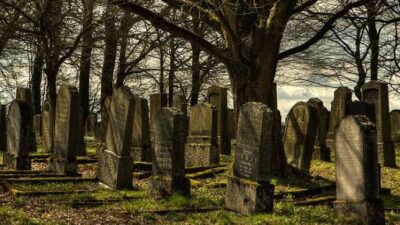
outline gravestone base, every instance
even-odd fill
[[[199,143],[190,143],[185,145],[185,167],[205,167],[213,165],[219,165],[220,158],[218,148],[211,144]]]
[[[396,167],[396,159],[393,142],[377,142],[378,156],[379,164],[385,167]]]
[[[222,137],[224,136],[218,136],[218,144],[220,149],[219,150],[221,155],[231,155],[231,153],[230,138],[228,136]]]
[[[366,225],[378,225],[385,224],[385,219],[383,201],[381,200],[368,200],[366,201],[356,201],[352,202],[346,201],[335,201],[334,206],[336,217],[338,221],[338,224],[342,224],[339,222],[343,220],[353,219]]]
[[[16,157],[11,155],[6,152],[4,152],[3,155],[3,161],[7,168],[14,170],[30,170],[31,168],[31,159],[28,157]]]
[[[274,186],[266,182],[258,182],[245,179],[241,179],[236,177],[229,177],[228,180],[226,193],[225,200],[225,204],[226,208],[239,213],[244,214],[269,213],[273,213],[273,208]]]
[[[146,146],[148,147],[132,147],[131,150],[131,155],[134,160],[135,161],[148,162],[152,162],[153,154],[152,150],[150,146]]]
[[[318,147],[314,147],[314,151],[312,157],[313,160],[319,160],[327,162],[331,162],[330,151],[330,149],[329,148],[325,146],[321,147],[322,146],[316,146]]]
[[[184,177],[173,177],[175,178],[170,177],[152,176],[150,179],[149,183],[151,195],[158,199],[160,198],[164,198],[172,195],[173,194],[179,194],[184,196],[189,197],[191,196],[190,191],[190,181],[188,178]]]
[[[64,159],[49,158],[50,162],[49,164],[50,168],[50,171],[52,171],[56,174],[74,176],[78,175],[76,171],[77,171],[77,165],[76,161],[68,161]]]
[[[97,176],[100,182],[109,187],[113,189],[132,189],[133,187],[132,180],[133,182],[133,158],[129,156],[122,157],[117,155],[111,151],[105,149],[101,149],[97,152],[99,153],[98,159]]]

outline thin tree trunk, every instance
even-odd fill
[[[169,90],[168,96],[169,94],[168,101],[170,107],[174,106],[173,105],[174,89],[174,83],[176,68],[176,51],[175,38],[173,37],[171,37],[170,42],[170,63],[169,67],[168,84],[168,92]]]
[[[191,66],[192,74],[192,78],[191,99],[191,103],[190,101],[191,106],[198,104],[199,97],[201,85],[200,79],[201,75],[200,57],[201,51],[201,50],[197,45],[191,44],[192,52],[192,68]],[[200,21],[198,15],[194,15],[193,18],[193,31],[198,34],[200,33]]]
[[[83,47],[82,45],[80,64],[79,87],[79,91],[81,100],[82,116],[82,122],[85,123],[86,119],[89,114],[89,85],[91,65],[91,58],[93,46],[93,36],[92,38],[93,31],[92,26],[93,20],[94,0],[82,0],[84,6],[83,19],[83,29],[85,33],[83,34],[82,41]]]
[[[105,42],[104,59],[102,72],[101,83],[101,102],[103,103],[107,96],[111,96],[113,92],[113,72],[114,74],[116,56],[117,52],[118,38],[116,26],[116,7],[108,3],[106,12],[105,23]]]
[[[129,12],[125,12],[124,16],[121,21],[120,34],[120,48],[119,63],[115,88],[119,88],[119,87],[123,86],[125,80],[127,75],[127,71],[126,71],[128,66],[127,63],[127,59],[126,52],[128,44],[129,36],[129,32],[133,25],[133,18],[131,13]]]
[[[164,70],[164,63],[165,59],[164,56],[164,52],[162,48],[162,46],[159,47],[160,53],[160,62],[159,60],[160,65],[160,69],[159,86],[159,91],[161,94],[164,93],[164,81],[165,77]]]
[[[380,39],[378,31],[376,25],[376,21],[377,5],[376,1],[372,1],[367,5],[368,17],[367,21],[368,25],[368,33],[370,41],[371,55],[371,60],[370,64],[371,68],[371,80],[378,80],[379,66],[378,64],[380,47],[379,46]]]
[[[44,64],[44,53],[43,46],[39,43],[38,42],[36,51],[33,65],[33,69],[31,82],[32,92],[32,96],[33,114],[40,114],[41,112],[41,90],[42,72]]]

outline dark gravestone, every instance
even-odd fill
[[[384,166],[395,167],[396,165],[396,160],[393,142],[392,143],[391,136],[391,128],[389,112],[388,87],[386,83],[379,82],[375,81],[370,82],[365,84],[362,88],[362,100],[365,102],[370,103],[375,105],[375,121],[377,133],[378,159],[380,164]]]
[[[235,114],[234,109],[228,109],[228,134],[231,139],[236,139],[236,125]]]
[[[109,96],[107,97],[106,97],[103,103],[102,107],[101,116],[102,114],[101,133],[101,141],[103,144],[106,140],[107,131],[109,122],[109,117],[111,105],[111,97]]]
[[[392,141],[397,143],[400,142],[400,110],[394,110],[390,112],[391,129]]]
[[[285,133],[284,138],[284,148],[288,164],[298,169],[308,171],[310,167],[316,135],[318,123],[316,110],[308,104],[303,102],[298,102],[300,103],[296,103],[290,111],[286,119]]]
[[[45,102],[43,106],[42,115],[42,144],[45,151],[45,152],[50,153],[51,149],[51,144],[50,125],[50,104],[49,102]]]
[[[352,102],[351,97],[352,99],[352,92],[349,88],[345,87],[339,87],[334,93],[334,98],[331,104],[330,122],[329,129],[327,136],[327,140],[326,140],[328,148],[331,150],[329,151],[335,151],[335,140],[336,130],[337,130],[341,121],[347,114],[348,109],[348,105]]]
[[[32,102],[32,98],[31,89],[28,88],[18,87],[16,93],[16,99],[18,100],[22,100],[26,101],[29,105],[30,109],[30,117],[33,117]],[[30,139],[31,138],[33,139],[28,142],[30,143],[29,150],[31,152],[36,152],[37,150],[36,141],[36,137],[34,133],[30,135]],[[31,125],[33,128],[33,119],[31,119]],[[31,131],[34,132],[34,130],[32,127]]]
[[[27,170],[31,169],[31,165],[29,155],[29,151],[31,144],[30,142],[32,139],[33,132],[31,112],[31,108],[28,102],[23,100],[14,100],[11,104],[9,110],[7,118],[7,151],[4,155],[4,162],[6,166],[10,169],[17,170]]]
[[[0,152],[5,152],[7,148],[7,136],[6,128],[7,130],[6,123],[6,106],[0,104]]]
[[[318,124],[317,131],[316,141],[315,142],[313,155],[313,159],[316,159],[329,162],[331,161],[330,153],[330,149],[327,147],[326,142],[327,135],[329,127],[329,118],[330,114],[328,110],[324,107],[323,103],[320,99],[316,98],[312,98],[306,103],[313,107],[317,113]]]
[[[97,114],[95,113],[90,113],[87,118],[85,125],[86,131],[86,136],[89,137],[94,137],[96,136],[97,122]]]
[[[243,105],[240,113],[238,125],[237,143],[233,167],[233,176],[228,178],[227,189],[225,197],[225,203],[227,208],[234,211],[245,214],[249,214],[269,212],[273,212],[273,206],[274,186],[268,182],[273,174],[272,161],[272,153],[275,147],[270,143],[274,143],[274,139],[273,135],[274,131],[275,116],[273,111],[264,104],[251,102]]]
[[[228,89],[216,86],[212,86],[208,88],[208,93],[207,97],[208,101],[211,105],[215,106],[217,110],[217,130],[218,144],[219,152],[224,155],[230,155],[231,153],[230,138],[228,132],[228,119],[227,96],[227,90]]]
[[[85,122],[83,118],[83,112],[81,108],[79,108],[79,116],[78,118],[79,122],[75,125],[79,127],[78,128],[81,134],[77,135],[77,143],[76,154],[77,156],[81,156],[86,155],[86,143],[84,138],[86,132],[84,124]]]
[[[341,123],[336,135],[336,150],[335,154],[336,168],[336,193],[335,210],[338,220],[353,218],[364,224],[372,225],[385,223],[383,202],[379,198],[379,169],[377,156],[376,131],[374,124],[365,116],[347,116]]]
[[[97,170],[97,176],[100,182],[113,189],[133,188],[132,187],[133,160],[130,153],[131,152],[132,130],[134,121],[135,101],[134,97],[127,87],[121,87],[116,90],[112,96],[111,105],[109,113],[109,121],[106,138],[106,148],[101,148],[98,150],[99,160]]]
[[[135,161],[139,161],[152,162],[152,155],[150,135],[149,113],[149,109],[148,102],[145,98],[143,98],[136,96],[135,99],[135,104],[134,122],[132,134],[132,148],[133,158]]]
[[[346,116],[349,115],[363,115],[368,117],[371,121],[375,123],[376,116],[375,115],[375,108],[374,104],[373,104],[366,102],[355,101],[348,104],[347,109]]]
[[[207,103],[201,103],[191,107],[190,115],[189,134],[185,148],[185,161],[186,167],[202,167],[219,164],[220,155],[217,147],[217,112],[214,106]]]
[[[80,118],[81,116],[79,92],[75,87],[64,85],[60,87],[57,98],[56,109],[55,131],[54,144],[54,151],[51,160],[50,170],[58,174],[76,175],[77,167],[76,158],[78,149],[80,148],[82,131],[81,129],[82,125]]]
[[[187,120],[185,115],[181,112],[174,108],[166,108],[166,107],[157,113],[155,124],[155,154],[153,160],[153,175],[150,180],[150,187],[153,196],[157,198],[164,197],[177,193],[186,196],[190,196],[190,181],[185,176],[185,157],[184,148],[186,133],[187,133],[186,124]]]

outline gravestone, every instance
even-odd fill
[[[376,130],[374,124],[365,116],[347,116],[341,123],[337,131],[336,138],[336,150],[335,154],[336,168],[336,200],[334,204],[335,212],[339,221],[344,219],[347,220],[351,218],[355,219],[362,224],[383,224],[385,223],[383,202],[379,198],[379,171],[376,138]]]
[[[42,116],[42,144],[44,149],[46,153],[50,153],[51,151],[51,142],[50,123],[50,104],[49,102],[45,102],[43,105]]]
[[[155,154],[153,160],[153,175],[150,180],[150,189],[153,196],[157,198],[166,197],[176,193],[186,196],[190,196],[190,183],[189,179],[185,177],[185,157],[184,148],[186,133],[187,133],[186,124],[187,120],[185,115],[180,111],[174,108],[168,108],[166,107],[157,113],[155,123]]]
[[[31,108],[28,102],[23,100],[14,100],[11,104],[9,110],[7,118],[7,152],[4,153],[4,165],[10,169],[17,170],[31,170],[31,164],[29,156],[29,149],[31,145],[30,141],[32,140],[33,131],[32,122],[31,112]]]
[[[86,123],[85,129],[86,127],[86,136],[89,137],[94,137],[96,136],[97,122],[97,114],[95,113],[91,113],[88,115],[85,125]]]
[[[348,104],[346,116],[349,115],[363,115],[368,117],[371,121],[375,123],[376,116],[375,115],[375,105],[367,102],[354,101]]]
[[[228,134],[231,139],[236,139],[236,123],[235,118],[234,109],[228,109]]]
[[[149,113],[149,109],[148,102],[145,98],[143,98],[136,96],[135,99],[135,105],[134,122],[132,134],[132,154],[134,160],[137,161],[152,162],[152,153],[150,135]]]
[[[327,136],[327,141],[326,139],[327,146],[330,150],[331,151],[335,151],[335,139],[336,131],[338,128],[341,121],[347,114],[348,110],[348,106],[352,101],[352,92],[349,88],[345,87],[342,86],[335,90],[334,94],[334,98],[331,104],[330,120],[329,129]]]
[[[168,95],[165,93],[161,93],[163,94],[151,94],[150,97],[150,129],[151,145],[154,150],[154,128],[155,118],[159,110],[160,111],[163,107],[167,107],[168,99]]]
[[[272,153],[275,147],[272,143],[274,143],[274,123],[276,122],[274,112],[264,104],[260,103],[251,102],[243,105],[240,111],[238,126],[237,141],[233,166],[233,174],[228,180],[225,198],[225,204],[228,209],[245,214],[264,213],[273,211],[273,206],[274,186],[269,183],[270,179],[273,175],[272,160],[273,160]]]
[[[285,133],[284,138],[284,149],[288,164],[298,169],[308,171],[310,167],[316,135],[318,123],[316,110],[308,104],[303,102],[298,102],[300,103],[296,103],[290,111],[286,119]]]
[[[328,110],[324,107],[323,103],[320,99],[316,98],[312,98],[306,103],[313,107],[317,113],[318,123],[316,140],[315,142],[313,156],[314,157],[311,158],[329,162],[331,161],[330,153],[330,149],[327,147],[326,142],[327,134],[329,127],[329,118],[330,114]]]
[[[77,124],[76,125],[80,131],[80,135],[77,135],[78,141],[77,149],[76,150],[76,154],[77,156],[81,156],[86,155],[86,149],[85,134],[86,132],[84,124],[83,113],[83,111],[80,107],[79,109],[79,115],[78,120],[79,118],[79,123]]]
[[[37,114],[33,116],[33,128],[36,140],[36,143],[42,143],[42,116],[41,114]]]
[[[191,107],[190,114],[189,135],[187,139],[187,143],[185,147],[185,161],[186,167],[202,167],[219,164],[220,155],[217,147],[217,112],[214,106],[207,103],[201,103]]]
[[[227,96],[227,89],[213,85],[208,88],[208,92],[207,97],[208,103],[216,107],[217,111],[217,141],[219,152],[224,155],[230,155],[231,153],[230,138],[228,132],[228,119]]]
[[[106,140],[107,131],[108,127],[110,110],[111,106],[111,96],[107,96],[109,97],[106,97],[103,103],[102,107],[101,116],[102,114],[101,133],[101,141],[103,144]]]
[[[175,95],[173,99],[173,107],[179,110],[185,114],[186,115],[187,115],[187,111],[188,105],[186,102],[186,100],[184,96],[182,95]]]
[[[80,101],[79,93],[76,87],[64,85],[60,87],[57,98],[56,107],[56,112],[54,144],[54,151],[50,160],[51,161],[50,170],[58,174],[76,175],[77,166],[76,159],[78,149],[81,147],[82,124],[80,118],[81,118]]]
[[[7,149],[7,136],[6,128],[7,130],[6,121],[6,105],[1,105],[0,103],[0,152],[5,152]]]
[[[33,117],[32,98],[31,89],[22,87],[18,87],[16,93],[16,99],[18,100],[22,100],[26,101],[29,105],[30,109],[30,117]],[[29,137],[33,139],[28,143],[30,143],[29,150],[31,152],[36,152],[37,150],[36,141],[36,137],[34,133],[30,135],[31,136]],[[34,122],[32,118],[31,120],[30,120],[32,124],[31,125],[33,128],[33,124]],[[32,129],[30,130],[33,132],[36,130]]]
[[[391,128],[392,141],[398,143],[400,142],[400,110],[392,110],[390,114]]]
[[[97,176],[101,183],[113,189],[132,188],[133,160],[131,153],[132,133],[134,120],[135,106],[135,99],[130,90],[126,87],[121,87],[116,90],[112,96],[111,104],[109,114],[109,121],[106,138],[106,147],[98,149],[98,156],[99,158],[97,170]]]
[[[391,128],[389,110],[388,87],[386,83],[374,81],[364,84],[362,88],[362,100],[365,102],[370,103],[375,105],[375,121],[377,132],[378,159],[380,164],[383,166],[394,167],[396,166],[396,160],[393,141],[392,143],[391,138]]]

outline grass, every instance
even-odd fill
[[[87,192],[61,195],[50,195],[39,197],[13,197],[7,192],[0,193],[0,224],[42,224],[46,225],[81,224],[204,224],[281,224],[285,225],[320,224],[334,224],[334,210],[327,205],[317,206],[294,206],[294,200],[290,196],[283,200],[274,202],[274,213],[270,214],[246,215],[241,215],[224,209],[225,185],[230,170],[208,178],[195,180],[196,186],[192,186],[192,195],[190,199],[176,194],[164,200],[155,200],[149,195],[147,180],[135,181],[139,190],[129,190],[115,191],[103,188],[93,183],[72,184],[20,185],[13,187],[26,191],[56,191],[91,190]],[[310,173],[316,178],[311,179],[303,176],[295,176],[284,179],[275,178],[271,182],[276,185],[276,193],[280,192],[295,191],[331,184],[335,181],[335,164],[313,160]],[[382,196],[386,207],[400,208],[400,168],[382,168],[382,181],[383,187],[392,189],[392,196]],[[386,224],[400,224],[400,210],[386,211]],[[102,201],[103,205],[73,207],[74,203],[94,202],[92,201]],[[213,210],[205,212],[197,212],[193,209],[209,208]],[[231,163],[232,157],[224,157],[221,161],[225,163]],[[88,151],[94,154],[96,146],[88,146]],[[400,166],[400,151],[398,151],[397,160]],[[91,165],[87,170],[95,170],[95,166]],[[179,209],[190,210],[183,212],[175,211]],[[329,196],[333,193],[324,193]]]

